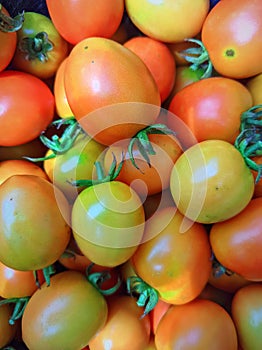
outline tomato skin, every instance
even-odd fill
[[[235,294],[232,301],[232,308],[231,312],[236,328],[238,335],[239,343],[241,347],[246,350],[257,350],[261,349],[262,343],[261,329],[262,323],[262,302],[261,304],[262,296],[262,283],[253,283],[238,290]]]
[[[161,320],[156,332],[155,341],[157,350],[165,350],[182,348],[185,349],[200,350],[204,349],[217,350],[222,349],[233,350],[237,350],[237,336],[234,324],[228,313],[219,305],[209,300],[204,300],[198,299],[183,305],[173,306],[170,308]]]
[[[25,309],[22,319],[22,338],[27,347],[33,350],[52,349],[63,349],[67,350],[80,349],[88,345],[89,341],[100,328],[104,326],[107,318],[107,305],[103,296],[86,278],[82,273],[74,271],[64,271],[51,277],[50,285],[48,287],[45,282],[31,297]]]
[[[262,72],[254,77],[251,78],[247,81],[246,86],[250,92],[252,96],[253,100],[253,105],[257,105],[262,104]]]
[[[57,31],[49,17],[35,12],[24,12],[24,20],[22,28],[17,33],[17,43],[16,50],[13,57],[12,64],[13,69],[26,72],[34,75],[42,79],[46,79],[54,76],[62,60],[67,56],[69,49],[68,44]],[[41,50],[45,54],[45,60],[35,57],[40,50],[34,50],[34,58],[30,58],[27,56],[31,53],[31,49],[25,51],[21,47],[26,39],[30,38],[34,38],[37,34],[43,32],[47,33],[48,39],[53,46],[50,51],[45,52],[43,48],[44,44],[43,42],[40,46]]]
[[[13,70],[9,70],[0,73],[0,103],[2,107],[0,114],[0,146],[14,146],[26,143],[38,137],[41,133],[51,122],[54,116],[55,103],[53,94],[46,84],[38,78],[30,74]]]
[[[9,320],[12,314],[13,310],[12,306],[9,304],[4,304],[6,305],[1,305],[0,310],[0,330],[1,328],[0,337],[0,347],[3,348],[9,344],[14,338],[17,332],[18,328],[17,323],[16,322],[13,326],[9,324]],[[2,300],[1,296],[0,298],[0,302]]]
[[[39,270],[52,264],[58,259],[65,249],[69,241],[71,233],[71,227],[68,225],[70,213],[69,206],[63,194],[57,188],[54,193],[54,186],[48,181],[38,176],[32,175],[14,175],[6,180],[0,187],[0,202],[2,210],[0,216],[0,242],[2,248],[0,252],[0,260],[6,265],[14,269],[21,270]]]
[[[253,198],[262,197],[262,178],[260,178],[258,182],[255,183],[255,187],[254,191]],[[262,156],[256,156],[258,157],[253,157],[252,160],[256,162],[259,166],[260,165],[262,164]],[[253,171],[252,169],[252,173],[253,175],[255,181],[257,176],[257,171]]]
[[[237,79],[247,78],[253,76],[262,72],[262,62],[261,58],[262,46],[261,40],[262,30],[262,25],[260,15],[262,11],[262,4],[260,0],[255,0],[251,3],[246,0],[232,0],[230,1],[221,1],[210,11],[203,24],[201,33],[203,43],[207,50],[211,61],[216,71],[221,75]]]
[[[62,0],[58,2],[53,0],[47,0],[46,2],[51,19],[60,34],[69,42],[74,45],[88,37],[103,37],[110,38],[117,30],[121,22],[124,12],[124,0],[118,0],[114,1],[114,6],[112,6],[111,0],[99,0],[95,2],[92,2],[84,0]]]
[[[171,193],[178,208],[182,213],[192,220],[206,224],[214,223],[226,220],[236,215],[246,207],[252,198],[254,190],[254,179],[252,174],[239,151],[231,144],[222,140],[207,140],[194,145],[186,150],[178,159],[175,164],[171,173],[170,182]]]
[[[199,80],[189,85],[177,92],[171,101],[168,110],[183,120],[193,133],[199,142],[209,139],[221,139],[233,143],[238,135],[240,126],[240,117],[241,113],[252,107],[252,96],[246,87],[236,80],[223,77],[213,77],[205,79]],[[168,120],[168,126],[172,129],[174,121],[170,113]]]
[[[216,288],[229,293],[233,294],[239,289],[244,286],[249,284],[252,283],[252,282],[239,275],[236,273],[229,274],[223,273],[221,276],[215,277],[213,273],[211,273],[211,274],[208,281],[210,285],[211,285]]]
[[[98,142],[108,145],[120,140],[132,137],[141,129],[150,124],[154,123],[159,113],[159,107],[161,103],[160,94],[154,78],[142,60],[130,50],[126,48],[122,45],[110,39],[92,37],[83,40],[74,46],[68,57],[65,69],[64,83],[66,94],[70,107],[76,118],[87,133]]]
[[[173,207],[169,207],[158,211],[146,224],[143,243],[138,248],[132,257],[132,261],[136,272],[139,277],[159,292],[160,299],[168,303],[175,304],[181,304],[189,302],[198,296],[207,282],[211,269],[211,251],[207,233],[203,225],[189,221]]]
[[[111,348],[117,350],[124,350],[129,348],[132,343],[132,350],[144,350],[149,341],[150,333],[150,323],[148,314],[145,317],[141,318],[143,311],[136,303],[136,300],[129,296],[123,295],[121,296],[113,297],[108,300],[108,318],[105,327],[98,332],[91,340],[89,343],[90,350],[103,350],[106,348],[106,344],[110,344]]]
[[[257,281],[262,281],[262,258],[257,253],[262,245],[262,225],[261,220],[262,198],[252,199],[246,207],[237,215],[228,220],[213,225],[210,231],[210,243],[217,259],[221,264],[230,270],[237,273],[248,280]]]

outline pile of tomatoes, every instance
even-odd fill
[[[11,15],[7,5],[0,5],[0,274],[0,349],[59,350],[173,350],[178,349],[189,350],[262,350],[262,179],[262,0],[180,0],[90,0],[65,1],[45,0],[46,14],[21,8]]]

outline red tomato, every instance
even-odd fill
[[[51,0],[47,0],[46,2],[51,19],[60,34],[70,43],[75,44],[88,37],[103,37],[110,38],[117,30],[121,22],[124,11],[124,0],[115,0],[113,5],[111,0],[98,0],[94,1],[78,0],[63,0],[59,1]]]
[[[170,102],[169,109],[173,114],[183,120],[193,133],[199,142],[209,139],[221,139],[233,143],[238,135],[240,126],[240,117],[241,113],[252,107],[252,96],[246,87],[238,81],[222,77],[213,77],[201,80],[193,83],[178,91]],[[168,117],[168,125],[171,129],[174,128],[173,123],[176,122],[171,113]]]
[[[20,71],[9,70],[0,73],[0,102],[1,106],[0,115],[0,146],[14,146],[26,143],[38,137],[41,133],[51,122],[54,116],[55,103],[53,94],[52,93],[45,83],[35,76]]]
[[[216,71],[221,75],[237,79],[247,78],[253,76],[262,72],[262,43],[261,39],[262,33],[262,24],[261,20],[262,6],[261,0],[254,0],[251,2],[247,0],[232,0],[228,1],[220,1],[209,13],[204,22],[201,33],[203,43],[207,50],[211,61]]]

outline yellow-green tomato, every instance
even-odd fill
[[[78,196],[73,204],[72,213],[72,228],[74,237],[82,253],[95,263],[99,265],[111,267],[117,266],[127,261],[133,255],[141,241],[144,230],[145,216],[143,206],[139,197],[133,189],[124,183],[117,181],[112,181],[94,185],[83,190]]]
[[[192,220],[201,223],[208,224],[222,221],[233,217],[245,208],[251,199],[254,191],[254,179],[240,152],[231,144],[225,141],[219,140],[207,140],[194,145],[186,150],[180,157],[175,164],[172,171],[170,179],[170,189],[175,202],[180,212]]]

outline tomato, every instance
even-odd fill
[[[112,7],[112,0],[97,0],[96,2],[83,0],[62,0],[58,2],[54,0],[47,0],[46,2],[51,19],[60,34],[70,43],[75,44],[88,37],[103,37],[110,38],[117,30],[121,22],[124,12],[124,0],[115,0]]]
[[[160,111],[159,108],[161,102],[158,88],[155,81],[147,67],[144,63],[137,55],[127,48],[120,44],[110,39],[92,37],[83,40],[74,46],[68,57],[65,68],[64,79],[65,89],[69,105],[72,110],[75,117],[87,133],[98,142],[108,145],[119,140],[132,137],[141,129],[150,124],[154,123]]]
[[[26,174],[39,176],[48,179],[48,178],[46,174],[42,168],[37,165],[26,160],[8,160],[4,161],[0,161],[0,184],[2,184],[5,180],[13,175]]]
[[[151,331],[155,336],[156,331],[160,321],[165,314],[171,306],[172,304],[166,302],[160,299],[159,299],[157,303],[150,313],[149,314],[151,325]]]
[[[38,78],[30,74],[18,71],[11,70],[0,73],[0,102],[1,106],[0,115],[0,146],[16,146],[31,141],[39,136],[41,133],[51,122],[54,116],[54,107],[55,109],[54,97],[52,93],[45,83]]]
[[[69,210],[69,206],[64,196],[57,188],[55,191],[53,185],[47,180],[35,175],[14,175],[6,180],[0,187],[0,205],[2,209],[0,215],[0,240],[1,246],[0,257],[0,261],[9,267],[19,270],[39,270],[52,264],[58,259],[65,249],[69,241],[71,231],[70,227],[67,223],[70,215]]]
[[[12,67],[17,70],[23,71],[34,75],[42,79],[50,78],[55,75],[57,69],[62,61],[68,55],[68,43],[64,40],[56,29],[49,17],[35,12],[24,12],[24,20],[22,28],[17,33],[17,45],[12,62]]]
[[[219,140],[206,140],[194,145],[186,150],[178,159],[175,164],[171,173],[170,182],[170,189],[175,202],[180,212],[191,220],[207,224],[223,221],[233,217],[242,211],[248,204],[253,196],[254,186],[254,179],[252,174],[239,151],[231,144],[225,141]]]
[[[246,207],[237,215],[228,220],[213,225],[210,231],[210,242],[215,255],[218,261],[225,267],[249,280],[258,281],[262,281],[262,258],[257,253],[262,245],[262,224],[261,220],[262,198],[252,199]]]
[[[173,55],[175,59],[176,65],[177,67],[182,66],[188,66],[189,64],[189,63],[182,54],[184,50],[186,50],[190,48],[194,48],[198,47],[196,43],[184,40],[180,42],[177,42],[168,44],[168,46]],[[196,36],[199,37],[199,34]]]
[[[198,297],[200,299],[210,300],[216,303],[221,306],[229,313],[230,313],[231,309],[231,304],[233,296],[233,294],[220,289],[215,287],[209,283],[207,283],[204,288],[201,292]]]
[[[175,77],[176,67],[174,58],[170,50],[165,43],[159,41],[146,36],[137,36],[133,37],[124,43],[124,46],[128,48],[140,57],[147,66],[152,74],[157,84],[160,94],[162,102],[167,98],[171,91],[173,87],[175,81]]]
[[[211,268],[211,251],[207,233],[203,225],[191,222],[181,214],[173,207],[158,210],[146,223],[145,231],[142,244],[138,248],[132,257],[135,271],[140,278],[152,287],[157,290],[160,299],[168,303],[175,304],[181,304],[189,302],[198,296],[207,282]]]
[[[164,42],[180,42],[187,38],[192,37],[199,33],[209,10],[209,0],[196,0],[193,2],[189,0],[178,1],[168,0],[161,1],[141,0],[125,0],[125,4],[127,12],[131,20],[145,35]]]
[[[171,101],[168,109],[176,116],[183,120],[193,133],[199,142],[209,139],[221,139],[233,143],[238,135],[240,126],[240,117],[241,113],[252,107],[252,97],[246,86],[235,80],[222,77],[213,77],[205,79],[199,80],[189,85],[177,92]],[[174,121],[171,113],[168,119],[168,125],[172,130]]]
[[[144,211],[142,203],[136,192],[126,184],[115,180],[94,185],[83,190],[78,196],[73,204],[72,213],[72,227],[74,237],[79,248],[83,254],[96,264],[111,267],[117,266],[128,260],[133,254],[141,241],[144,230]]]
[[[154,195],[150,195],[146,197],[143,203],[145,214],[146,219],[148,219],[158,210],[166,207],[173,206],[174,204],[173,198],[169,188],[165,190],[161,191],[161,192]]]
[[[232,301],[232,317],[234,321],[238,335],[239,342],[241,347],[246,350],[257,350],[261,349],[262,343],[261,326],[262,328],[262,316],[261,318],[262,310],[262,283],[256,283],[243,287],[236,292]]]
[[[75,271],[64,271],[52,276],[49,286],[45,283],[33,294],[25,308],[22,318],[22,338],[27,347],[32,350],[53,349],[75,350],[87,346],[90,340],[97,332],[101,328],[105,325],[107,317],[107,305],[103,296],[86,278],[82,273]]]
[[[260,14],[262,11],[262,2],[259,0],[255,0],[251,3],[247,0],[231,0],[229,1],[221,1],[210,11],[203,24],[201,33],[203,43],[208,52],[211,61],[216,71],[221,75],[237,79],[247,78],[253,76],[262,72],[262,62],[261,58],[262,46],[261,38],[262,32],[262,24]]]
[[[228,313],[218,304],[209,300],[204,300],[198,299],[183,305],[175,306],[171,307],[161,320],[156,332],[155,341],[157,350],[165,350],[182,348],[184,349],[201,350],[205,349],[214,350],[224,349],[231,350],[237,350],[237,336],[234,324]]]
[[[255,183],[255,187],[253,196],[254,198],[258,197],[262,197],[262,179],[261,177],[257,183]],[[252,160],[256,162],[259,166],[260,165],[262,164],[262,156],[256,156],[258,157],[253,157]],[[257,172],[252,170],[252,172],[254,179],[255,180],[257,176]]]
[[[129,296],[122,295],[122,296],[113,297],[108,300],[108,318],[104,328],[103,328],[93,337],[89,343],[90,350],[103,350],[109,346],[113,349],[118,350],[124,350],[129,348],[132,343],[132,350],[144,350],[149,341],[150,333],[150,323],[148,314],[145,317],[141,318],[143,311],[136,303],[135,299]]]
[[[246,86],[250,92],[252,96],[253,100],[253,105],[257,105],[262,104],[262,72],[254,77],[251,78],[247,81]]]
[[[17,324],[11,325],[9,324],[9,320],[11,316],[13,311],[13,307],[10,304],[0,305],[0,330],[1,328],[0,337],[0,347],[3,348],[9,344],[14,338],[16,334],[18,329]],[[0,302],[2,300],[1,296],[0,298]]]

